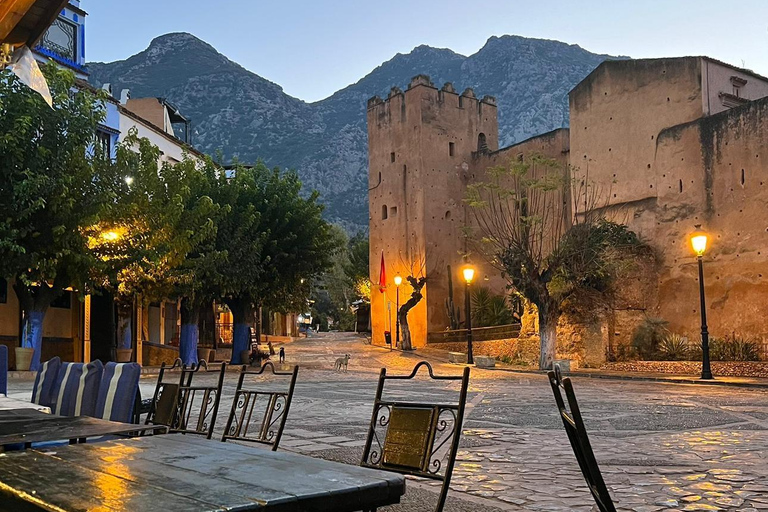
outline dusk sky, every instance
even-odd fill
[[[444,0],[397,2],[369,2],[362,0],[283,0],[279,1],[249,0],[133,0],[129,3],[107,0],[81,0],[81,7],[87,11],[87,60],[92,61],[122,60],[144,49],[155,36],[170,32],[187,31],[213,45],[217,50],[248,69],[282,86],[287,93],[307,101],[319,100],[356,81],[398,52],[407,53],[420,44],[448,48],[467,56],[479,50],[490,36],[509,34],[557,40],[578,45],[590,51],[638,58],[695,55],[706,55],[768,75],[768,0],[742,0],[733,3],[720,0],[541,0],[536,2],[515,0],[486,0],[479,2]]]

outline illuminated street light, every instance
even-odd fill
[[[465,311],[467,330],[467,364],[474,364],[472,341],[471,309],[470,286],[474,278],[475,270],[471,265],[467,265],[463,268],[462,272],[465,282]]]
[[[698,264],[701,319],[702,360],[702,366],[701,379],[705,380],[709,380],[713,379],[711,371],[709,347],[709,339],[706,314],[706,308],[704,282],[703,263],[703,256],[707,248],[708,237],[707,233],[702,230],[700,225],[696,225],[696,229],[691,235],[691,245],[694,251],[697,255]]]
[[[394,278],[394,282],[396,286],[396,336],[395,347],[399,347],[400,343],[400,332],[399,309],[399,288],[402,283],[402,278],[398,273]]]

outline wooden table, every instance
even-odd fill
[[[32,403],[28,400],[22,400],[10,397],[0,394],[0,411],[15,409],[32,409],[44,412],[50,412],[50,408],[46,406],[42,406],[37,404]]]
[[[148,426],[116,422],[84,416],[66,417],[46,413],[32,409],[12,409],[10,410],[0,410],[0,446],[23,443],[35,443],[65,440],[76,440],[99,436],[127,434],[141,430],[166,431],[166,426]]]
[[[261,448],[204,439],[193,435],[170,434],[94,443],[63,446],[48,454],[37,450],[9,453],[0,458],[0,510],[74,510],[168,511],[251,510],[319,512],[350,512],[398,503],[406,488],[403,475],[321,460],[287,452],[274,452]]]

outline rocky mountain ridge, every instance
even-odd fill
[[[228,59],[208,44],[188,33],[172,33],[155,38],[147,49],[125,60],[108,63],[89,63],[90,81],[95,87],[109,82],[115,91],[128,87],[133,97],[158,96],[173,102],[193,123],[193,144],[200,150],[213,155],[220,151],[225,163],[235,159],[248,164],[260,158],[269,165],[297,169],[306,187],[319,190],[329,219],[351,230],[367,229],[367,136],[365,122],[366,100],[375,95],[385,96],[392,86],[405,87],[413,76],[426,73],[436,85],[450,80],[460,90],[470,86],[481,96],[487,94],[495,96],[498,102],[500,147],[568,124],[568,91],[604,60],[617,57],[593,54],[577,46],[555,41],[509,36],[491,37],[477,53],[466,57],[447,49],[419,46],[407,54],[398,54],[355,83],[320,101],[309,103],[287,95],[280,86],[263,78]]]

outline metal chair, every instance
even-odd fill
[[[570,378],[563,378],[559,366],[555,366],[555,370],[547,372],[561,418],[571,445],[587,485],[595,500],[600,512],[617,512],[605,484],[591,446],[571,382]],[[564,390],[570,411],[567,410],[562,394]]]
[[[152,398],[141,402],[141,407],[140,411],[142,414],[147,413],[145,424],[165,425],[171,427],[178,416],[179,408],[179,390],[185,372],[188,371],[180,358],[176,358],[172,365],[168,367],[165,362],[162,362],[155,390]]]
[[[178,392],[178,414],[170,426],[169,432],[176,433],[204,435],[207,439],[211,439],[216,421],[226,367],[226,363],[221,363],[217,381],[215,386],[193,385],[194,376],[199,375],[202,368],[206,370],[202,373],[214,373],[215,369],[209,371],[205,361],[201,360],[198,365],[194,365],[188,369],[183,367]]]
[[[257,371],[249,371],[245,365],[242,367],[228,420],[221,440],[225,441],[229,439],[254,442],[271,446],[272,451],[276,451],[278,447],[288,415],[293,395],[299,367],[294,366],[292,371],[288,372],[277,371],[272,362],[267,362]],[[268,366],[271,370],[272,374],[276,376],[290,377],[290,381],[287,391],[273,391],[256,389],[251,387],[244,389],[243,384],[246,376],[262,375]]]
[[[445,504],[459,443],[467,395],[470,369],[466,366],[461,376],[435,376],[429,363],[422,361],[417,364],[408,376],[387,376],[385,367],[381,370],[368,434],[362,457],[362,466],[443,481],[435,512],[441,512]],[[385,382],[409,380],[413,379],[421,367],[426,367],[430,378],[437,381],[460,381],[458,404],[439,404],[382,400]]]

